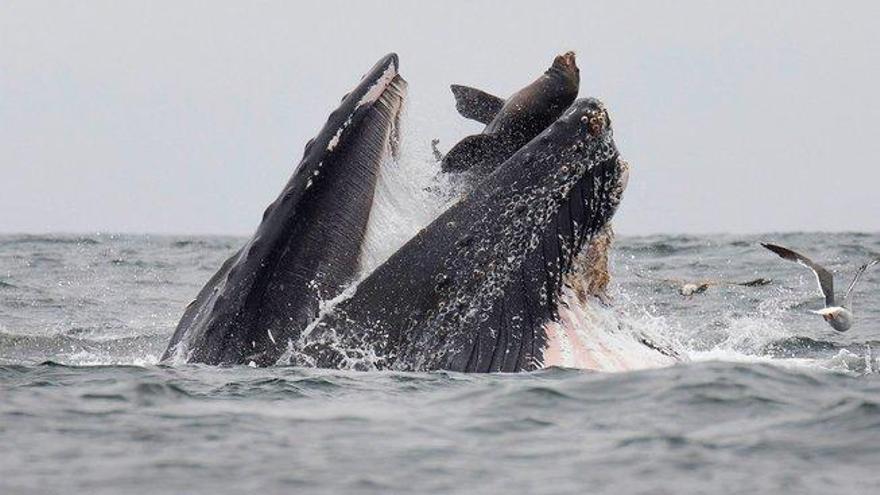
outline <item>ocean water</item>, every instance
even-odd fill
[[[880,481],[880,365],[880,269],[867,273],[855,294],[856,325],[841,335],[806,310],[822,306],[813,276],[802,267],[782,261],[756,244],[763,239],[802,249],[840,275],[838,290],[845,288],[855,267],[880,251],[880,234],[768,234],[760,236],[680,236],[620,237],[614,250],[613,306],[604,319],[665,337],[683,357],[675,366],[620,373],[601,373],[559,368],[514,375],[471,375],[448,373],[345,372],[284,367],[257,369],[247,367],[163,366],[156,363],[184,307],[225,258],[243,242],[242,238],[109,235],[0,236],[0,493],[536,493],[875,493]],[[774,283],[762,287],[714,286],[702,294],[684,298],[667,279],[741,281],[767,277]]]

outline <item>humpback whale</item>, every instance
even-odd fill
[[[303,157],[293,175],[276,200],[268,206],[255,233],[241,249],[226,261],[186,309],[163,356],[163,360],[175,359],[210,364],[275,364],[283,348],[279,344],[295,338],[318,314],[320,301],[336,296],[355,278],[380,165],[395,150],[399,117],[407,85],[398,72],[399,60],[394,53],[381,59],[343,99],[316,137],[306,145]]]
[[[433,221],[354,288],[353,294],[344,295],[296,339],[289,340],[286,360],[293,364],[333,368],[419,370],[444,370],[479,372],[532,370],[545,365],[544,352],[552,343],[546,326],[558,319],[564,284],[582,266],[577,261],[594,236],[606,226],[616,210],[626,183],[627,170],[615,147],[608,112],[599,100],[584,99],[576,101],[555,123],[524,146],[468,194]]]
[[[472,182],[478,182],[511,156],[520,148],[558,119],[577,97],[579,86],[579,72],[573,51],[555,57],[550,68],[534,82],[516,92],[506,100],[477,89],[459,85],[451,85],[457,109],[462,116],[487,125],[480,134],[468,136],[457,143],[442,159],[441,167],[444,172],[468,172]]]

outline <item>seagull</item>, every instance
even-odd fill
[[[659,278],[652,277],[636,272],[636,276],[649,280],[670,284],[678,288],[678,292],[683,296],[690,296],[706,292],[710,287],[717,286],[735,286],[756,287],[771,284],[772,280],[762,278],[741,282],[730,282],[719,280],[710,280],[706,279],[702,280],[691,281],[679,279]]]
[[[810,268],[814,272],[821,290],[825,298],[825,308],[818,310],[811,310],[810,312],[822,316],[831,327],[840,332],[844,332],[851,328],[853,321],[853,313],[851,307],[851,296],[854,287],[868,268],[880,262],[880,258],[875,258],[860,266],[848,288],[841,304],[836,303],[833,286],[833,276],[831,272],[804,256],[787,248],[773,244],[761,243],[763,247],[773,252],[782,258]]]

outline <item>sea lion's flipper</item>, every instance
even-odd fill
[[[451,89],[456,101],[456,109],[463,117],[487,124],[492,121],[504,105],[503,99],[474,88],[452,84]]]
[[[465,172],[478,165],[488,170],[494,169],[494,162],[500,154],[504,145],[502,140],[492,134],[475,134],[467,137],[458,142],[442,159],[441,168],[442,172]]]

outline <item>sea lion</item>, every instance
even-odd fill
[[[442,159],[441,168],[444,172],[462,173],[467,172],[469,176],[469,183],[474,184],[491,173],[523,146],[557,120],[576,98],[579,90],[579,70],[576,64],[574,52],[568,52],[555,58],[550,68],[534,82],[516,92],[506,100],[477,89],[459,85],[451,85],[457,109],[462,116],[486,124],[484,130],[479,134],[468,136],[457,143]]]

